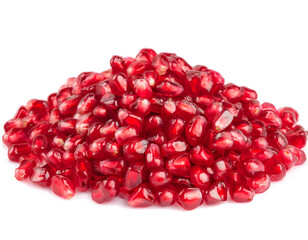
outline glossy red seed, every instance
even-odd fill
[[[213,183],[212,183],[204,195],[204,199],[207,204],[212,204],[227,200],[227,188],[226,184],[222,181],[217,181]]]
[[[275,158],[273,158],[266,162],[265,166],[266,170],[266,171],[269,175],[271,180],[274,181],[279,181],[283,179],[286,175],[287,170],[284,164],[280,162]]]
[[[115,74],[121,72],[125,72],[126,66],[124,58],[123,58],[120,56],[115,55],[111,58],[110,63],[110,65],[112,69],[112,72]]]
[[[33,170],[32,174],[30,178],[32,182],[36,183],[44,187],[46,187],[50,186],[51,182],[52,174],[50,170],[48,168],[44,167],[34,167]]]
[[[192,167],[190,173],[190,178],[191,182],[194,186],[203,190],[208,188],[211,182],[211,178],[210,174],[206,171],[206,169],[199,165],[196,165]]]
[[[136,139],[129,141],[125,144],[124,144],[122,149],[122,153],[127,162],[133,162],[140,161],[144,159],[144,155],[148,145],[148,141],[144,139],[142,139],[136,138]]]
[[[230,111],[226,110],[222,112],[217,114],[214,119],[213,122],[213,128],[215,132],[220,132],[226,129],[231,123],[233,119],[233,117]]]
[[[122,146],[127,142],[138,136],[137,130],[136,127],[132,126],[128,126],[126,127],[122,127],[118,129],[115,133],[115,138],[118,143]]]
[[[99,182],[95,185],[92,191],[91,196],[94,201],[98,203],[103,203],[111,200],[117,196],[119,192],[120,188],[120,184],[117,178],[113,177],[109,177],[109,178]]]
[[[171,183],[172,179],[172,176],[166,169],[162,168],[157,168],[149,173],[149,182],[152,187],[156,188],[160,188],[165,186],[170,183]]]
[[[254,190],[248,187],[240,185],[235,185],[237,186],[232,187],[230,191],[230,195],[233,201],[238,202],[249,202],[253,200],[254,194]]]
[[[196,164],[203,165],[211,165],[213,161],[214,157],[212,152],[205,148],[204,146],[200,145],[195,145],[191,150],[189,154],[190,158],[191,161]]]
[[[15,173],[15,178],[20,181],[27,179],[32,174],[33,170],[33,169],[36,165],[35,161],[31,160],[23,160],[18,168],[16,168]]]
[[[181,154],[169,159],[166,163],[166,168],[169,172],[170,173],[177,176],[181,176],[186,177],[184,176],[189,176],[191,167],[191,164],[189,158],[187,154]]]
[[[111,175],[122,175],[124,172],[124,165],[125,163],[123,158],[119,158],[115,159],[110,159],[104,160],[99,162],[100,168],[101,173],[104,175],[110,176]]]
[[[162,94],[165,97],[175,97],[179,96],[183,93],[184,89],[183,86],[178,83],[169,81],[163,81],[163,82],[157,85],[155,89],[156,89],[157,92]]]
[[[166,187],[162,189],[157,191],[156,193],[157,199],[157,201],[159,205],[164,207],[173,205],[175,202],[176,196],[176,192],[174,188],[170,187]]]
[[[245,175],[251,177],[259,174],[264,172],[265,170],[265,168],[262,162],[256,159],[247,159],[249,160],[241,161],[238,166],[239,171],[240,171]]]
[[[268,174],[263,174],[259,175],[249,179],[247,182],[247,186],[254,190],[256,194],[257,193],[262,193],[266,191],[270,186],[271,182],[270,178]]]
[[[150,143],[147,148],[145,152],[145,161],[146,165],[149,170],[154,170],[152,169],[163,167],[165,163],[165,162],[162,156],[161,157],[161,152],[159,147],[157,144],[151,143]]]
[[[192,210],[198,207],[202,202],[203,201],[202,194],[199,188],[184,188],[184,189],[180,191],[177,195],[177,201],[180,206],[186,210]]]
[[[231,149],[233,145],[234,141],[234,140],[230,132],[220,132],[214,137],[213,142],[213,147],[219,151],[223,151],[229,149]]]
[[[306,146],[307,138],[307,134],[303,127],[299,125],[298,125],[293,128],[285,133],[286,136],[290,144],[300,149]]]
[[[65,198],[63,199],[68,199],[72,198],[75,194],[75,188],[71,180],[66,177],[60,175],[56,175],[52,177],[51,182],[51,188],[54,193],[60,197]]]
[[[155,196],[150,187],[146,185],[141,185],[135,189],[131,194],[129,197],[128,202],[128,204],[132,207],[148,207],[154,204],[156,199],[155,200]]]
[[[185,128],[185,131],[186,137],[190,145],[194,146],[200,144],[202,144],[204,141],[206,136],[206,132],[207,120],[202,116],[196,116],[188,122]]]
[[[292,152],[291,150],[286,147],[286,148],[280,150],[277,155],[277,160],[278,160],[283,163],[286,167],[288,169],[292,168],[297,163],[298,159]]]

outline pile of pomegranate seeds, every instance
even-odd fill
[[[307,138],[305,129],[298,123],[298,113],[293,109],[288,107],[277,109],[270,103],[259,104],[255,90],[233,84],[224,84],[224,78],[217,72],[201,65],[191,67],[183,58],[171,53],[157,53],[151,49],[142,49],[135,58],[114,56],[110,60],[111,69],[101,73],[87,72],[82,73],[76,78],[69,78],[59,91],[50,95],[47,101],[39,100],[30,100],[25,106],[21,106],[14,117],[5,124],[3,141],[8,147],[8,156],[10,160],[20,163],[14,174],[18,180],[28,180],[45,187],[49,186],[56,195],[68,199],[73,197],[76,189],[80,191],[91,191],[92,199],[99,204],[109,201],[118,196],[127,200],[131,207],[146,207],[157,203],[162,206],[168,206],[177,203],[188,211],[204,203],[209,204],[226,201],[228,197],[237,202],[251,202],[256,193],[262,193],[270,187],[271,181],[279,181],[285,177],[287,170],[306,161],[306,155],[301,149],[305,146]]]

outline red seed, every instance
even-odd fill
[[[177,201],[180,206],[186,210],[192,210],[196,208],[201,204],[203,200],[201,191],[197,188],[186,188],[182,190],[177,194]]]
[[[57,176],[53,176],[51,180],[51,187],[53,192],[60,197],[65,198],[63,199],[68,199],[72,198],[75,194],[75,189],[71,180],[66,177],[59,175],[55,175]]]

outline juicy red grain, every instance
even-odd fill
[[[286,175],[288,170],[306,162],[306,155],[303,149],[307,141],[307,131],[298,123],[299,113],[291,107],[276,108],[272,103],[261,103],[255,90],[227,83],[221,74],[203,65],[197,65],[193,67],[182,58],[173,53],[156,53],[153,49],[145,48],[139,51],[135,58],[115,55],[110,60],[111,69],[98,73],[85,71],[76,77],[69,78],[56,92],[49,95],[46,101],[33,99],[18,109],[14,117],[5,123],[3,141],[8,148],[8,159],[20,163],[15,172],[16,180],[28,180],[44,187],[50,187],[56,195],[68,199],[74,196],[76,190],[90,192],[93,200],[98,203],[108,202],[118,196],[125,199],[131,207],[147,207],[156,203],[161,206],[169,206],[176,204],[187,210],[197,208],[203,201],[207,204],[213,204],[228,200],[228,194],[234,202],[251,202],[255,194],[262,193],[268,190],[272,181],[282,180]]]

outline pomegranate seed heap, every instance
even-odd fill
[[[99,204],[109,201],[118,196],[127,200],[131,207],[146,207],[157,203],[162,206],[168,206],[177,203],[186,210],[194,209],[203,203],[212,204],[227,200],[228,196],[235,202],[251,202],[256,193],[262,193],[270,187],[271,181],[279,181],[285,177],[287,170],[306,161],[306,155],[302,149],[306,144],[306,130],[298,123],[298,113],[293,109],[288,107],[277,109],[270,103],[259,104],[255,90],[233,84],[224,84],[224,78],[217,72],[201,65],[192,67],[182,58],[170,53],[157,53],[150,49],[142,49],[135,58],[114,56],[110,60],[111,69],[101,73],[89,72],[82,73],[76,78],[69,78],[59,91],[50,95],[47,100],[30,100],[25,106],[21,106],[14,117],[4,125],[5,133],[2,140],[8,148],[9,160],[20,163],[14,174],[18,180],[29,180],[44,187],[50,186],[55,195],[68,199],[74,196],[76,189],[80,191],[91,191],[92,199]]]

